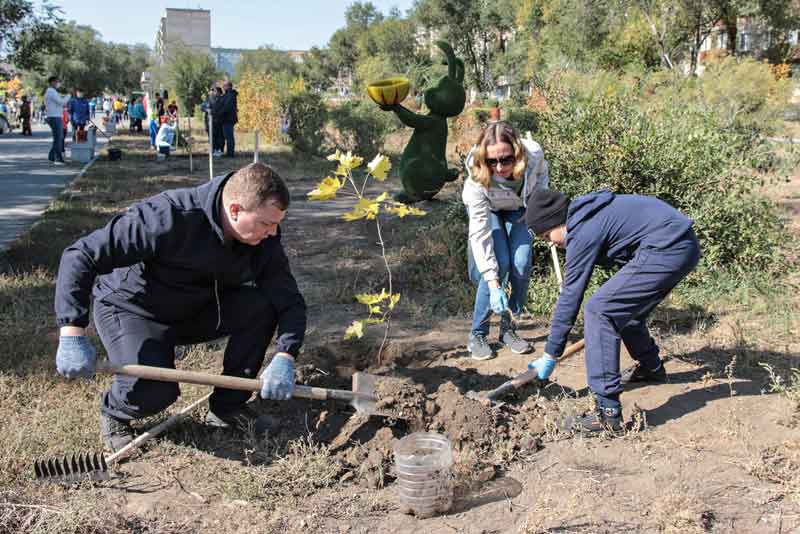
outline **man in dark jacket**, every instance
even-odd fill
[[[234,127],[238,120],[238,105],[237,101],[238,93],[234,90],[231,81],[226,81],[224,85],[225,94],[222,97],[219,111],[223,134],[226,146],[226,157],[234,157],[235,151]]]
[[[61,336],[56,356],[57,371],[68,378],[94,376],[96,353],[85,335],[92,294],[94,324],[113,364],[137,364],[174,368],[175,346],[198,343],[230,335],[223,360],[223,375],[254,378],[259,372],[272,336],[277,331],[277,352],[262,374],[261,398],[288,400],[294,391],[294,361],[303,340],[306,324],[306,309],[281,244],[279,227],[289,205],[289,191],[280,177],[266,165],[256,163],[197,187],[167,191],[131,206],[124,214],[117,215],[104,227],[74,242],[61,256],[54,304]],[[111,388],[103,394],[101,406],[101,436],[108,449],[118,450],[132,440],[131,420],[154,415],[172,404],[180,394],[177,384],[115,375]],[[246,405],[251,393],[217,388],[209,400],[208,424],[224,427],[251,423],[258,432],[265,430],[266,418],[258,418]]]
[[[531,233],[566,250],[566,264],[563,285],[552,321],[544,355],[528,365],[538,370],[538,378],[548,379],[566,345],[567,337],[574,324],[595,265],[621,266],[620,270],[593,294],[584,308],[585,354],[588,384],[596,399],[597,413],[566,422],[569,430],[586,433],[608,430],[615,432],[622,430],[620,395],[625,384],[636,382],[666,382],[667,377],[656,345],[646,326],[647,318],[656,306],[698,263],[700,256],[699,244],[692,228],[693,222],[668,204],[656,198],[637,195],[617,195],[605,190],[579,197],[571,201],[562,193],[550,190],[535,191],[528,200],[526,219]],[[620,340],[624,343],[636,365],[620,373]]]

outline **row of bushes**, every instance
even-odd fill
[[[384,140],[387,135],[398,128],[399,124],[391,113],[381,111],[373,102],[364,100],[349,101],[334,107],[328,107],[320,94],[308,91],[301,91],[288,96],[284,102],[284,108],[290,119],[290,125],[287,133],[293,145],[302,151],[314,154],[321,154],[332,151],[334,147],[347,150],[351,150],[369,160],[382,150]]]

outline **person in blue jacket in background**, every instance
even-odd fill
[[[654,197],[613,193],[603,190],[578,197],[571,201],[561,192],[550,190],[536,190],[528,199],[526,220],[531,234],[566,250],[566,264],[563,285],[552,320],[544,355],[529,364],[542,380],[548,379],[562,353],[581,306],[585,292],[595,265],[621,266],[620,270],[596,291],[584,306],[585,355],[588,385],[596,400],[597,412],[565,422],[566,430],[580,433],[617,432],[622,430],[621,392],[626,384],[637,382],[667,382],[667,376],[656,344],[646,326],[648,316],[673,288],[695,268],[701,255],[692,221],[670,205]],[[620,373],[620,342],[624,343],[636,365]]]
[[[90,119],[90,108],[88,99],[85,98],[81,88],[75,88],[75,97],[71,99],[68,104],[68,111],[73,130],[72,135],[72,140],[75,141],[78,130],[83,130]]]
[[[277,331],[276,349],[269,365],[260,375],[262,381],[261,398],[288,401],[295,387],[294,364],[306,331],[306,308],[282,245],[280,227],[290,203],[290,192],[278,174],[262,163],[254,163],[234,172],[215,178],[198,187],[170,190],[137,203],[65,249],[61,258],[55,293],[55,310],[60,333],[55,369],[66,378],[93,377],[96,367],[96,352],[85,331],[91,317],[111,362],[117,365],[134,364],[175,368],[175,346],[194,344],[229,336],[223,359],[223,375],[253,379],[258,375],[271,340]],[[117,375],[102,397],[100,411],[101,438],[108,449],[117,451],[133,440],[132,420],[156,415],[174,402],[181,393],[177,384]],[[275,423],[266,416],[258,416],[247,403],[252,393],[216,387],[210,399],[206,422],[211,426],[253,428],[259,435]]]

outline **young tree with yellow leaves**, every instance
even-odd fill
[[[269,74],[250,70],[246,70],[241,77],[237,87],[238,93],[238,115],[240,128],[259,132],[260,139],[267,143],[274,143],[279,135],[280,127],[280,109],[278,99],[278,85]]]
[[[378,240],[387,274],[388,288],[382,288],[380,293],[365,293],[355,295],[356,300],[367,307],[369,315],[366,319],[353,321],[345,333],[344,339],[361,338],[364,333],[364,327],[371,324],[385,324],[384,336],[377,357],[380,363],[381,354],[389,334],[390,325],[389,318],[400,299],[400,293],[393,293],[392,273],[387,259],[385,242],[382,235],[380,222],[381,212],[398,216],[402,218],[409,215],[418,216],[426,215],[424,211],[390,199],[385,192],[373,198],[367,197],[367,188],[371,181],[385,182],[391,168],[391,162],[387,156],[379,154],[368,164],[366,172],[358,170],[363,163],[363,158],[349,152],[343,153],[337,150],[335,154],[328,156],[328,160],[339,162],[333,176],[326,177],[306,196],[313,201],[322,201],[334,199],[340,194],[355,199],[355,204],[350,211],[341,216],[343,220],[354,221],[363,219],[375,221]]]

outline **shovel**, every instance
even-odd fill
[[[78,482],[84,480],[105,480],[109,478],[108,467],[128,456],[145,442],[157,436],[176,423],[210,397],[209,393],[186,407],[176,414],[139,436],[129,444],[107,458],[101,453],[74,454],[70,456],[45,460],[34,461],[34,473],[36,479],[64,483]],[[140,365],[126,365],[118,366],[105,362],[99,365],[97,371],[110,374],[122,374],[139,378],[160,381],[198,384],[252,392],[261,390],[261,380],[227,376],[201,372],[180,370]],[[353,391],[331,389],[299,385],[295,385],[293,397],[314,400],[334,400],[348,402],[358,413],[366,415],[382,415],[376,408],[377,399],[374,394],[374,388],[377,376],[356,372],[352,376]]]
[[[529,369],[510,380],[505,382],[498,387],[488,392],[478,393],[474,391],[469,391],[465,394],[468,398],[489,404],[496,402],[498,398],[529,383],[538,378],[538,369]],[[582,338],[581,340],[567,347],[558,361],[562,361],[583,349],[586,343]]]

